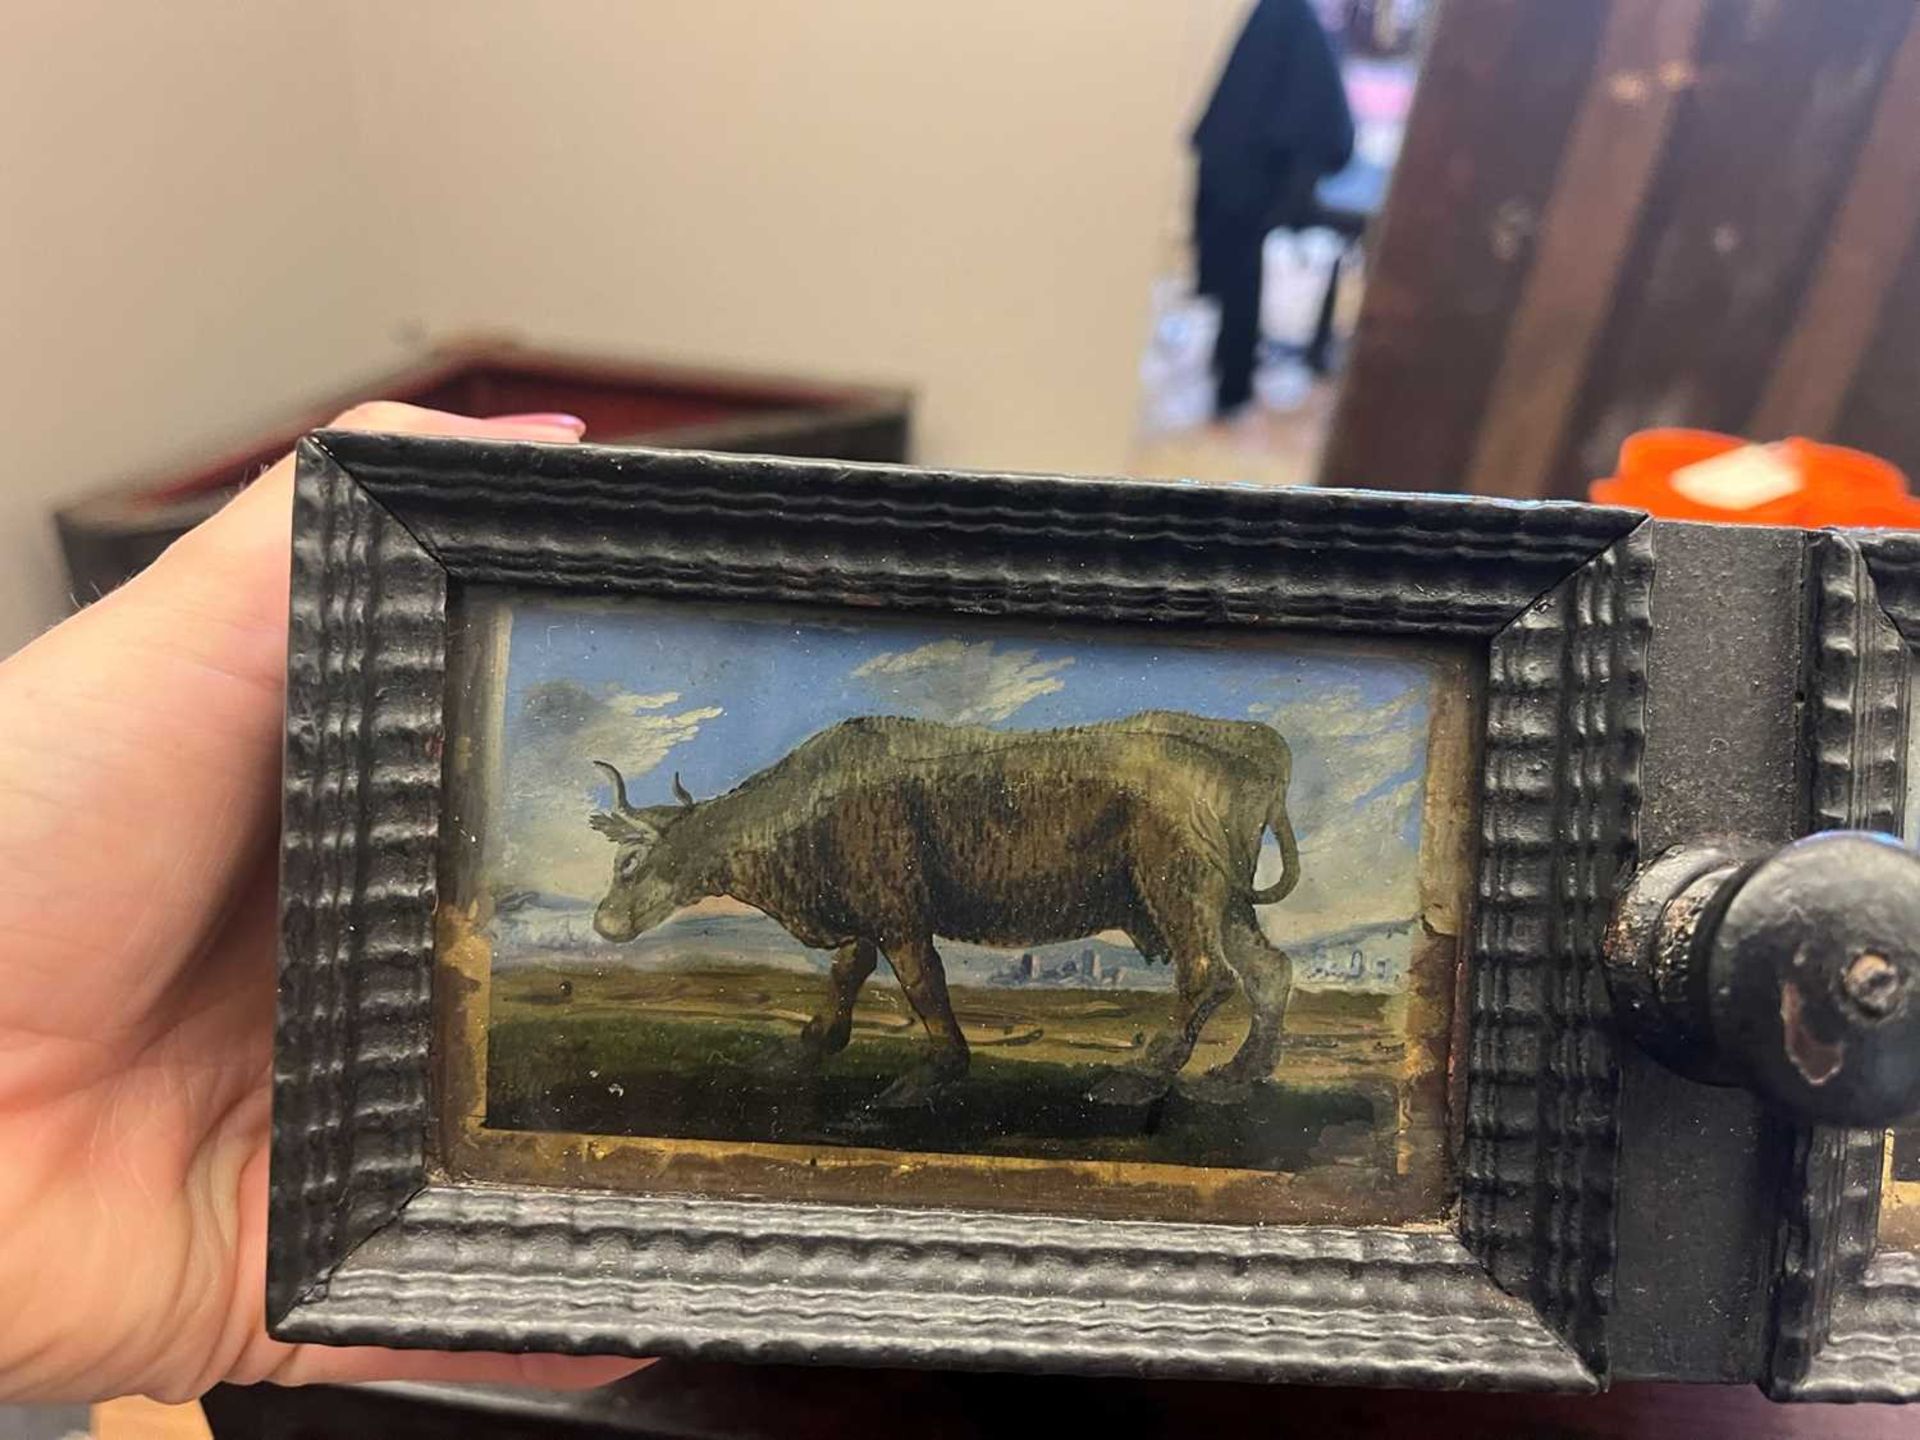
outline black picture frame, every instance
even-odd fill
[[[1815,1125],[1796,1132],[1781,1224],[1767,1388],[1776,1398],[1803,1400],[1910,1400],[1920,1396],[1920,1253],[1879,1249],[1878,1234],[1887,1138],[1882,1130]],[[1806,738],[1809,830],[1852,829],[1901,835],[1907,785],[1912,674],[1920,649],[1920,535],[1907,532],[1829,532],[1812,537],[1809,552]]]
[[[267,1283],[271,1333],[294,1341],[1460,1387],[1597,1389],[1608,1375],[1604,1318],[1612,1268],[1619,1071],[1598,955],[1615,888],[1634,863],[1652,575],[1651,528],[1640,513],[1585,505],[958,473],[693,453],[485,443],[319,431],[298,448],[287,711],[282,920]],[[1476,886],[1467,974],[1459,1216],[1445,1229],[1232,1226],[574,1192],[447,1184],[433,1173],[432,991],[449,595],[464,585],[1113,622],[1468,638],[1485,653]]]

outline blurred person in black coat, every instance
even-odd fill
[[[1262,245],[1270,229],[1303,224],[1310,213],[1314,186],[1321,177],[1344,168],[1352,154],[1353,124],[1339,67],[1326,34],[1308,0],[1256,0],[1191,140],[1199,158],[1194,211],[1199,293],[1217,300],[1222,319],[1212,365],[1217,382],[1216,415],[1229,416],[1251,399],[1255,351],[1259,339]]]

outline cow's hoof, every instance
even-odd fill
[[[820,1016],[815,1016],[801,1027],[801,1052],[808,1063],[817,1066],[845,1049],[852,1038],[852,1025],[833,1025],[820,1021]]]
[[[1144,1107],[1157,1101],[1168,1091],[1170,1080],[1165,1076],[1138,1069],[1114,1069],[1092,1085],[1087,1098],[1096,1105],[1133,1108]]]

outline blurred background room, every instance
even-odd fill
[[[473,412],[565,410],[587,418],[589,438],[960,467],[1568,498],[1612,473],[1623,440],[1654,425],[1855,444],[1914,472],[1920,464],[1920,14],[1912,0],[860,0],[772,6],[699,0],[171,0],[0,0],[0,407],[0,656],[121,578],[310,427],[355,399],[391,395]],[[1221,336],[1252,285],[1245,396],[1223,394]],[[1210,114],[1232,131],[1222,172],[1194,140]],[[1208,216],[1224,213],[1223,250],[1203,265]]]
[[[595,438],[987,468],[1569,496],[1610,473],[1623,438],[1657,424],[1858,444],[1912,470],[1920,454],[1910,395],[1920,351],[1920,38],[1910,0],[1091,0],[947,7],[831,0],[801,8],[606,1],[385,5],[365,0],[191,0],[161,8],[82,0],[9,0],[0,70],[7,457],[0,469],[0,650],[9,650],[137,564],[234,484],[346,401],[386,392],[458,409],[578,409]],[[1257,287],[1245,403],[1221,403],[1221,284],[1207,276],[1204,213],[1225,195],[1236,288]]]
[[[499,335],[571,353],[912,390],[912,458],[930,465],[1111,473],[1126,469],[1135,446],[1150,295],[1183,243],[1188,130],[1242,10],[1240,1],[1070,0],[949,6],[829,0],[800,7],[605,0],[390,5],[370,0],[189,0],[159,8],[91,0],[7,0],[0,253],[9,454],[0,473],[0,651],[13,648],[64,611],[68,583],[48,509],[123,482],[174,475],[224,455],[454,341]]]
[[[1312,479],[1364,280],[1363,244],[1404,125],[1425,5],[1418,0],[1289,0],[1325,22],[1352,100],[1356,140],[1324,218],[1299,207],[1268,237],[1255,403],[1230,422],[1213,421],[1209,363],[1218,307],[1193,292],[1194,127],[1251,8],[1243,0],[941,7],[835,0],[798,9],[604,1],[389,6],[358,0],[194,0],[160,9],[82,0],[12,0],[1,67],[7,220],[0,236],[11,451],[0,475],[0,650],[11,648],[127,571],[299,432],[355,397],[400,392],[451,408],[578,409],[595,437],[711,444],[717,420],[733,425],[725,446],[972,467],[1297,482]],[[465,356],[492,374],[503,345],[566,362],[533,391],[446,383]],[[794,407],[888,415],[892,431],[795,438]],[[611,363],[624,394],[589,396]],[[1276,107],[1287,103],[1284,74],[1262,74]],[[777,438],[738,420],[775,413]]]

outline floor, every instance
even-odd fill
[[[87,1440],[89,1414],[87,1408],[79,1406],[0,1406],[0,1440],[68,1440],[72,1437]]]
[[[77,1406],[0,1407],[0,1440],[209,1440],[211,1431],[199,1404],[165,1405],[140,1397],[126,1397],[91,1407]]]
[[[1341,380],[1341,360],[1354,332],[1365,286],[1364,249],[1345,245],[1331,231],[1272,232],[1264,246],[1260,341],[1252,402],[1230,420],[1213,420],[1212,350],[1219,322],[1213,301],[1193,295],[1185,274],[1166,274],[1153,286],[1151,336],[1140,363],[1139,420],[1126,468],[1130,474],[1152,478],[1181,478],[1285,486],[1314,483],[1333,419]],[[1331,373],[1317,377],[1300,359],[1312,340],[1336,260],[1340,266],[1332,328]]]
[[[1186,478],[1232,481],[1281,486],[1313,483],[1330,427],[1339,385],[1337,376],[1314,381],[1306,395],[1290,409],[1268,409],[1256,403],[1228,422],[1211,422],[1140,438],[1127,465],[1131,474],[1152,478]]]

